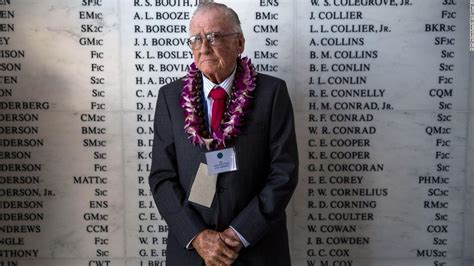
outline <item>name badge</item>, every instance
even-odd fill
[[[225,149],[206,153],[206,157],[208,170],[208,174],[211,175],[238,170],[237,165],[236,153],[233,147]]]

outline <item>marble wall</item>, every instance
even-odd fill
[[[293,265],[341,266],[474,265],[474,114],[473,56],[469,52],[469,0],[224,0],[240,14],[246,39],[246,55],[250,57],[259,71],[282,78],[287,82],[295,111],[300,161],[299,185],[288,210]],[[0,0],[0,266],[35,265],[43,266],[70,265],[165,265],[167,226],[158,213],[148,190],[147,178],[150,165],[154,107],[160,87],[183,76],[193,56],[186,46],[187,27],[197,0],[76,0]]]

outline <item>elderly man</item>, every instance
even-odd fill
[[[191,19],[189,44],[194,56],[194,61],[185,77],[160,89],[156,109],[152,166],[149,181],[152,192],[159,211],[169,226],[167,246],[167,265],[275,265],[291,265],[290,260],[285,210],[297,183],[298,162],[293,113],[285,82],[270,76],[256,73],[248,58],[241,58],[245,42],[238,16],[233,10],[222,4],[208,3],[199,5]]]

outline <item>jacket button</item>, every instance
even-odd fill
[[[222,193],[225,189],[223,187],[219,186],[218,185],[216,189],[217,193]]]

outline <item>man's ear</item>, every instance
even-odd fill
[[[239,48],[238,54],[243,54],[243,53],[245,46],[245,39],[243,35],[240,35],[238,39],[238,50]]]

